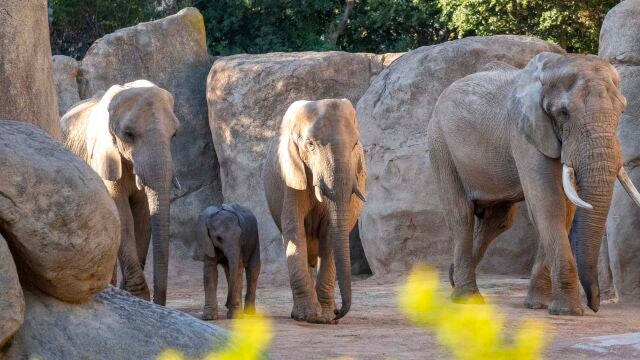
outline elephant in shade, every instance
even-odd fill
[[[197,228],[199,236],[199,240],[203,247],[205,255],[203,276],[205,293],[205,304],[203,310],[203,320],[214,320],[218,318],[217,299],[218,264],[223,267],[227,279],[228,289],[226,306],[228,310],[227,317],[231,318],[241,311],[242,277],[244,271],[246,275],[247,289],[245,297],[244,312],[248,314],[254,314],[257,282],[261,268],[259,239],[257,221],[253,213],[245,207],[233,203],[231,204],[224,204],[220,207],[211,206],[202,211],[198,219]]]

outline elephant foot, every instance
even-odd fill
[[[572,304],[566,301],[554,300],[549,305],[548,310],[549,314],[554,315],[562,315],[581,316],[584,314],[584,310],[580,304]]]
[[[300,300],[294,301],[294,306],[291,315],[292,318],[297,321],[303,321],[311,323],[328,324],[333,323],[335,316],[332,312],[329,317],[323,313],[322,308],[317,300],[313,299],[307,299],[305,300]]]
[[[120,287],[122,289],[141,299],[148,301],[151,299],[150,294],[149,288],[147,287],[146,283],[140,284],[130,285],[125,282],[123,282]]]
[[[526,298],[524,304],[525,307],[531,309],[544,309],[548,308],[550,295],[542,294],[529,293]]]
[[[228,310],[227,315],[227,319],[237,318],[238,317],[242,314],[241,307],[239,306],[231,306]]]
[[[245,304],[244,310],[244,314],[251,315],[255,315],[256,313],[256,311],[255,304]]]
[[[454,288],[452,293],[451,298],[454,303],[467,304],[484,304],[485,302],[483,297],[477,288],[473,289]]]
[[[218,313],[217,308],[210,307],[206,307],[206,305],[203,310],[202,319],[203,320],[217,320],[218,318]]]

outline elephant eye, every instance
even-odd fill
[[[306,147],[308,151],[313,151],[315,150],[315,146],[311,140],[307,140],[305,143],[305,147]]]
[[[564,106],[562,106],[560,110],[560,114],[564,117],[568,117],[569,115],[568,109]]]
[[[134,138],[134,134],[131,131],[125,130],[122,134],[124,140],[128,142],[133,142]]]

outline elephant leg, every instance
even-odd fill
[[[315,323],[322,323],[322,310],[315,291],[309,271],[308,255],[306,234],[304,226],[304,217],[307,212],[301,209],[304,196],[299,196],[292,191],[286,191],[285,195],[282,218],[282,228],[284,246],[286,250],[287,262],[290,283],[294,305],[292,310],[291,317],[298,321],[305,321]]]
[[[325,321],[330,322],[334,322],[336,306],[335,299],[336,269],[331,239],[326,229],[320,237],[319,246],[319,254],[320,260],[319,264],[318,277],[316,283],[316,290],[319,302],[322,308],[322,315]]]
[[[231,304],[231,300],[230,275],[229,265],[228,262],[224,262],[223,265],[223,269],[225,274],[225,278],[227,282],[227,298],[225,304],[225,306],[228,310]]]
[[[150,298],[149,290],[140,264],[136,246],[134,228],[133,218],[130,205],[128,199],[121,197],[114,199],[119,213],[121,225],[121,242],[118,254],[118,259],[122,274],[121,288],[142,299],[149,300]]]
[[[477,300],[481,299],[476,281],[473,247],[474,227],[474,204],[467,197],[461,180],[451,159],[450,153],[441,136],[430,134],[432,149],[429,154],[438,186],[441,203],[445,211],[445,220],[448,226],[450,234],[454,244],[454,254],[453,269],[451,282],[455,285],[452,295],[452,299],[457,302],[463,302],[472,297]]]
[[[547,308],[551,298],[552,288],[549,264],[545,252],[544,245],[541,240],[539,243],[534,265],[533,265],[531,277],[527,295],[525,301],[525,307],[532,309],[538,309]]]
[[[515,212],[516,208],[514,203],[503,203],[484,209],[482,217],[477,219],[474,238],[474,262],[477,267],[493,240],[512,226],[515,220]]]
[[[217,297],[217,290],[218,276],[217,263],[216,259],[205,255],[203,271],[204,288],[205,292],[205,302],[202,317],[203,320],[215,320],[218,318]]]
[[[259,249],[256,249],[251,257],[248,265],[245,270],[247,291],[246,290],[244,309],[244,313],[253,315],[256,311],[255,303],[256,299],[257,282],[260,271],[261,264],[260,263],[260,254]]]
[[[548,159],[524,140],[520,140],[525,146],[514,146],[516,162],[524,194],[532,222],[536,228],[543,246],[549,268],[551,281],[551,301],[548,307],[550,314],[563,315],[583,315],[583,309],[580,302],[576,262],[572,252],[567,230],[571,210],[566,203],[561,181],[562,175],[562,166],[560,162]],[[543,268],[540,275],[544,275]]]
[[[150,215],[148,201],[145,193],[141,191],[130,201],[131,205],[133,218],[137,252],[142,269],[144,270],[145,265],[151,238],[151,234]]]

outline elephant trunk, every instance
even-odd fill
[[[153,302],[160,305],[166,305],[166,300],[168,269],[170,222],[170,202],[171,186],[174,173],[170,153],[167,153],[169,157],[164,161],[155,161],[142,169],[141,173],[145,191],[148,199],[150,213],[151,239],[153,246],[153,275],[154,283]]]
[[[333,245],[335,263],[336,267],[338,284],[340,289],[342,303],[340,309],[336,311],[336,320],[345,316],[350,309],[351,303],[351,270],[349,240],[349,236],[350,230],[347,225],[349,220],[350,212],[349,206],[352,192],[353,178],[348,164],[337,164],[333,184],[333,195],[330,204],[330,232]]]
[[[593,115],[587,122],[588,126],[583,126],[580,130],[579,140],[573,143],[569,141],[567,148],[567,156],[563,155],[563,163],[569,162],[575,171],[576,188],[580,198],[593,208],[579,206],[576,211],[569,237],[577,264],[579,278],[588,300],[588,306],[595,312],[599,311],[600,297],[597,266],[600,247],[605,231],[605,227],[613,190],[614,183],[621,165],[619,147],[615,133],[610,125],[615,115]],[[576,140],[575,133],[572,138]]]

